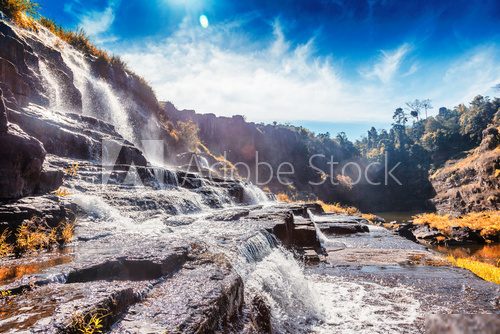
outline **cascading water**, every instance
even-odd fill
[[[256,204],[268,202],[269,200],[266,194],[258,187],[250,183],[244,186],[244,202],[248,204]]]
[[[132,142],[136,142],[133,129],[130,123],[128,115],[118,96],[107,82],[100,78],[97,78],[93,75],[89,64],[83,55],[79,52],[70,47],[65,47],[60,50],[63,59],[65,63],[72,71],[75,85],[82,95],[82,110],[83,114],[102,118],[112,123],[120,134],[126,139]]]
[[[40,61],[39,66],[41,74],[46,83],[47,87],[46,87],[49,95],[50,105],[50,109],[57,111],[64,111],[63,93],[61,87],[56,78],[48,67],[44,61]]]

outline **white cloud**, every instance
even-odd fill
[[[79,26],[85,30],[88,35],[92,36],[96,36],[105,32],[109,30],[115,18],[114,12],[112,7],[108,7],[103,11],[94,11],[86,13],[81,19]]]
[[[484,93],[483,89],[496,77],[498,83],[498,58],[490,58],[488,76],[476,68],[487,56],[477,59],[470,64],[470,72],[474,72],[474,83],[464,80],[445,79],[465,75],[455,71],[464,70],[463,64],[430,66],[423,60],[406,59],[411,49],[409,44],[403,44],[395,50],[382,52],[381,57],[369,66],[361,64],[366,70],[357,75],[346,76],[346,72],[333,57],[323,57],[316,55],[313,40],[295,47],[286,38],[279,23],[274,23],[273,39],[264,45],[249,41],[244,35],[234,32],[239,29],[238,24],[212,25],[207,29],[201,29],[195,19],[185,19],[177,31],[164,40],[125,46],[114,50],[128,62],[130,67],[151,83],[160,99],[172,101],[178,108],[194,109],[198,112],[229,116],[236,114],[245,115],[249,121],[283,121],[306,120],[337,122],[390,122],[393,110],[416,98],[431,98],[436,108],[447,102],[456,102],[452,95],[462,92]]]
[[[111,0],[107,3],[107,7],[100,11],[95,10],[89,11],[85,11],[81,10],[82,6],[81,0],[72,0],[74,1],[65,3],[64,7],[64,11],[78,19],[78,28],[83,30],[98,44],[102,44],[110,42],[114,42],[118,40],[117,37],[110,33],[110,29],[115,19],[115,10],[121,0]]]
[[[409,52],[411,50],[410,45],[405,43],[395,50],[391,51],[387,51],[381,50],[381,55],[379,59],[370,69],[361,71],[361,74],[370,79],[375,78],[379,79],[381,82],[386,83],[390,82],[399,70],[402,64],[405,57]]]

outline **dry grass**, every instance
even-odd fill
[[[288,194],[284,193],[278,193],[276,196],[277,200],[281,202],[288,203],[294,202],[292,201],[294,200],[290,198]]]
[[[36,217],[29,220],[25,220],[15,233],[12,243],[9,243],[10,231],[6,230],[0,235],[0,257],[4,257],[14,253],[20,254],[25,253],[30,253],[52,248],[57,245],[63,245],[70,242],[73,238],[74,234],[74,222],[70,222],[66,220],[61,221],[56,227],[52,228],[48,226],[44,220]]]
[[[73,163],[65,169],[64,168],[64,172],[66,175],[74,177],[78,175],[79,167],[80,167],[78,162],[74,163]]]
[[[0,257],[8,256],[9,254],[13,253],[14,249],[12,245],[8,243],[8,239],[10,235],[10,231],[7,229],[5,229],[0,236]]]
[[[105,51],[95,46],[83,30],[73,31],[67,30],[63,28],[50,19],[40,16],[38,12],[39,6],[36,2],[29,0],[0,0],[0,9],[5,15],[11,19],[13,23],[22,28],[38,31],[40,25],[45,27],[62,40],[83,53],[102,59],[111,64],[126,69],[126,65],[123,60],[116,56],[111,56]]]
[[[71,195],[71,193],[68,189],[61,187],[54,191],[54,194],[59,197],[65,197]]]
[[[367,220],[373,222],[378,220],[378,217],[376,215],[372,214],[362,214],[361,216],[362,218]]]
[[[49,248],[53,244],[57,242],[57,230],[47,227],[42,220],[37,218],[26,221],[19,227],[16,236],[16,249],[23,253],[30,252],[34,252]]]
[[[359,210],[355,207],[343,206],[339,203],[335,203],[331,204],[324,202],[320,200],[316,203],[320,204],[324,211],[328,213],[344,214],[349,215],[359,215],[361,214]]]
[[[81,29],[75,32],[67,30],[58,25],[53,21],[47,18],[42,17],[38,21],[41,25],[45,27],[62,40],[85,54],[91,55],[95,57],[104,59],[108,62],[111,62],[113,58],[115,63],[120,63],[116,61],[117,57],[110,57],[107,52],[96,47],[90,40],[86,33]]]
[[[447,259],[455,266],[460,267],[468,270],[472,272],[483,279],[500,285],[500,268],[493,265],[477,261],[464,258],[456,258],[451,256]]]
[[[92,334],[103,333],[104,327],[105,318],[111,315],[109,311],[105,309],[98,309],[85,315],[80,313],[75,314],[73,317],[72,327],[77,333],[88,334]]]
[[[450,215],[440,215],[432,213],[421,214],[413,217],[414,224],[427,224],[431,227],[441,231],[444,233],[449,233],[452,227],[467,227],[473,230],[480,230],[483,237],[487,238],[500,232],[500,211],[495,211],[473,212],[460,217],[453,217]]]
[[[68,243],[73,239],[74,235],[74,224],[71,223],[66,221],[66,222],[61,223],[58,228],[59,232],[58,242],[62,244],[64,244]]]
[[[38,9],[39,5],[33,1],[27,0],[0,0],[0,9],[7,17],[11,18],[14,23],[20,27],[27,29],[36,30],[36,25],[34,17],[38,16]]]

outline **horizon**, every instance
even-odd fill
[[[157,0],[148,2],[111,0],[107,1],[87,1],[84,8],[79,0],[72,0],[64,3],[42,0],[40,13],[71,29],[83,28],[96,44],[122,57],[133,71],[146,78],[156,92],[159,100],[171,101],[180,109],[192,109],[199,113],[213,113],[219,116],[243,115],[248,121],[270,123],[274,121],[307,127],[316,133],[329,132],[335,136],[341,125],[350,139],[357,139],[373,125],[387,128],[391,123],[394,110],[415,99],[431,99],[433,107],[428,115],[435,115],[441,106],[452,108],[461,103],[468,103],[475,95],[495,96],[494,86],[500,82],[500,63],[499,32],[494,27],[500,16],[500,5],[494,1],[485,1],[479,6],[463,1],[425,2],[369,1],[341,2],[312,1],[285,6],[283,2],[244,4],[234,4],[227,1],[205,1]]]

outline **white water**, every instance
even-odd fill
[[[56,78],[48,67],[44,61],[40,61],[39,64],[40,71],[44,80],[45,80],[47,87],[46,87],[49,95],[50,105],[50,109],[57,111],[64,111],[63,93],[61,87]]]
[[[264,203],[269,201],[267,195],[258,187],[250,183],[244,187],[244,202],[248,204],[255,204]]]
[[[69,46],[66,46],[60,50],[65,63],[71,70],[73,74],[75,87],[82,93],[82,114],[88,115],[103,119],[110,122],[124,138],[132,142],[136,142],[132,126],[131,126],[127,112],[118,95],[107,82],[100,78],[95,77],[91,72],[90,65],[83,55]]]

